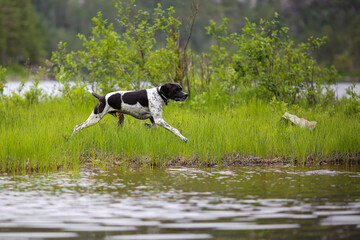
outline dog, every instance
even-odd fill
[[[176,83],[166,83],[158,87],[157,87],[135,91],[117,91],[109,93],[103,96],[98,95],[92,91],[89,92],[99,100],[99,101],[86,121],[74,127],[73,134],[87,127],[89,127],[97,123],[108,113],[113,115],[120,114],[119,124],[123,122],[123,114],[130,115],[141,120],[150,119],[151,124],[145,122],[145,125],[151,128],[156,128],[158,125],[170,131],[180,138],[183,142],[187,142],[189,140],[181,134],[177,129],[169,125],[162,117],[163,110],[163,106],[168,104],[169,100],[180,101],[184,101],[188,98],[188,94],[182,91],[182,87]]]

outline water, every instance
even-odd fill
[[[39,84],[39,88],[43,89],[44,93],[50,94],[53,95],[60,95],[60,92],[56,89],[59,89],[61,85],[59,82],[55,81],[41,81]],[[331,86],[331,90],[332,88],[335,92],[335,97],[340,98],[345,95],[346,95],[346,88],[347,88],[352,85],[352,83],[346,82],[341,82]],[[10,95],[12,91],[16,91],[20,85],[20,81],[12,81],[8,82],[4,90],[4,94],[6,95]],[[23,91],[25,91],[29,90],[32,83],[30,82],[26,82]],[[360,84],[357,84],[355,88],[355,92],[359,94],[360,94]]]
[[[61,88],[61,83],[57,81],[49,80],[45,81],[41,81],[38,86],[39,88],[43,90],[43,93],[54,95],[58,95],[62,94],[57,90]],[[20,85],[21,82],[19,81],[8,81],[4,89],[4,94],[6,95],[10,95],[12,91],[18,93],[18,89]],[[21,93],[28,91],[33,84],[31,81],[30,81],[25,82],[25,83]]]
[[[20,176],[0,175],[0,239],[171,239],[348,239],[360,239],[360,167],[316,169],[287,167],[243,167],[245,168],[207,169],[190,169],[186,168],[166,169],[124,169],[109,172],[83,171],[76,173],[35,174]]]

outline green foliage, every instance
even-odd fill
[[[281,117],[284,113],[288,111],[288,104],[286,102],[277,100],[275,96],[271,99],[271,100],[269,104],[273,108],[273,112],[277,113],[281,116],[278,117]]]
[[[6,99],[7,101],[3,103],[6,103],[8,105],[24,105],[25,103],[25,98],[24,100],[22,92],[25,86],[26,80],[23,79],[20,84],[16,90],[11,91],[11,95],[7,96]]]
[[[307,39],[311,36],[328,36],[327,44],[323,46],[317,55],[317,59],[323,64],[329,65],[334,64],[339,71],[343,74],[349,74],[360,67],[360,61],[358,47],[360,43],[360,29],[358,25],[360,18],[358,10],[359,0],[349,0],[345,2],[334,0],[325,0],[321,1],[313,0],[308,1],[291,1],[291,5],[282,9],[281,15],[288,25],[292,27],[294,37],[299,41],[303,41]],[[278,2],[279,6],[282,3]]]
[[[6,68],[4,68],[1,64],[0,66],[0,96],[3,95],[4,89],[6,85],[7,81],[6,80]]]
[[[0,112],[5,111],[6,108],[14,106],[18,106],[22,105],[27,106],[38,103],[42,100],[44,100],[46,96],[43,92],[43,90],[39,88],[39,84],[43,76],[47,75],[45,68],[40,67],[38,73],[32,75],[32,84],[29,88],[29,90],[24,91],[25,85],[28,79],[23,79],[17,89],[12,91],[9,95],[4,96],[1,88],[0,91]],[[4,68],[0,69],[0,76],[2,72],[5,78],[5,73]],[[0,87],[2,83],[5,85],[7,81],[1,82],[0,80]]]
[[[33,84],[34,85],[30,86],[30,89],[24,93],[25,101],[30,104],[38,103],[40,98],[42,94],[42,89],[39,89],[38,86],[39,82],[40,84],[40,79],[35,79],[33,80]]]
[[[346,91],[350,98],[344,100],[346,104],[345,113],[348,115],[358,115],[360,112],[360,94],[356,93],[355,91],[356,83],[353,83],[353,85],[347,88]]]
[[[334,83],[337,79],[337,73],[335,67],[327,68],[320,67],[312,56],[313,52],[317,50],[324,43],[326,38],[315,38],[311,37],[307,43],[302,43],[296,46],[288,34],[289,29],[281,26],[276,13],[272,20],[260,20],[259,24],[254,23],[246,19],[246,25],[242,30],[242,34],[233,33],[229,34],[227,28],[227,18],[218,26],[212,21],[207,29],[208,33],[218,42],[211,49],[209,55],[210,61],[209,65],[211,76],[221,82],[221,84],[229,89],[234,86],[238,86],[242,85],[254,87],[258,91],[258,95],[268,99],[275,97],[278,100],[293,104],[303,101],[310,105],[318,104],[323,97],[324,84]]]
[[[191,98],[190,103],[191,107],[195,110],[200,111],[207,111],[208,109],[207,105],[208,101],[208,96],[207,92],[203,92],[203,93],[195,95],[195,96]]]
[[[182,82],[186,76],[189,83],[189,76],[182,71],[186,68],[198,69],[198,77],[192,69],[191,84],[197,93],[201,93],[210,89],[217,89],[216,94],[223,100],[229,101],[232,105],[239,101],[233,97],[235,92],[248,88],[254,89],[257,96],[270,100],[274,97],[279,101],[283,101],[290,104],[303,104],[311,106],[318,104],[326,104],[333,103],[335,95],[327,85],[336,81],[338,76],[335,67],[327,68],[321,67],[312,56],[325,42],[325,38],[309,38],[308,42],[296,45],[289,35],[289,28],[280,25],[277,12],[272,20],[260,20],[259,24],[254,23],[247,19],[241,34],[231,33],[228,29],[228,18],[218,25],[212,20],[206,30],[214,41],[208,52],[204,53],[199,57],[191,51],[192,60],[188,61],[185,53],[181,53],[178,43],[180,22],[175,16],[174,7],[163,10],[160,4],[150,13],[136,9],[134,0],[116,2],[115,6],[119,13],[117,20],[123,30],[119,33],[115,30],[112,24],[105,20],[100,12],[93,19],[94,26],[90,37],[78,34],[83,44],[83,50],[68,52],[66,43],[60,43],[57,51],[53,53],[52,60],[55,76],[63,85],[62,92],[73,102],[75,98],[80,97],[86,85],[90,85],[92,89],[99,88],[102,93],[120,89],[139,89],[144,82],[149,82],[155,85],[168,81],[177,81]],[[165,39],[166,45],[157,43],[161,37]],[[75,81],[75,85],[71,86],[70,81]]]
[[[120,1],[115,5],[119,10],[118,21],[124,32],[123,37],[128,48],[130,64],[128,64],[124,67],[130,78],[128,82],[134,81],[136,88],[139,88],[141,81],[149,81],[154,84],[166,81],[169,79],[174,79],[177,72],[177,63],[179,62],[177,50],[178,29],[181,24],[179,20],[175,17],[175,12],[173,6],[164,11],[160,4],[153,10],[153,14],[141,10],[135,11],[136,7],[134,0]],[[167,45],[163,46],[157,45],[157,40]],[[161,36],[165,39],[162,41],[155,36]]]
[[[71,81],[75,79],[80,74],[77,60],[75,60],[77,54],[73,52],[69,53],[66,48],[66,43],[59,42],[59,51],[53,53],[52,62],[55,66],[53,69],[53,73],[55,73],[55,79],[59,81],[62,85],[59,90],[67,100],[69,100],[73,105],[75,100],[76,101],[82,102],[83,97],[85,92],[85,84],[80,81],[81,80],[75,81],[74,87]]]
[[[46,69],[44,67],[40,67],[38,70],[37,74],[33,74],[32,78],[33,78],[32,84],[30,87],[30,89],[23,94],[24,96],[24,100],[29,104],[31,104],[38,103],[43,95],[43,90],[39,88],[39,84],[44,77],[48,74]]]
[[[100,12],[93,19],[94,26],[90,37],[79,34],[79,38],[83,41],[83,50],[74,52],[75,51],[67,52],[67,43],[60,43],[57,51],[52,54],[52,62],[55,66],[54,70],[55,78],[63,84],[62,92],[72,100],[72,88],[69,81],[76,81],[76,88],[83,88],[87,83],[93,88],[99,88],[101,92],[107,92],[120,89],[140,88],[141,84],[146,81],[156,84],[174,79],[178,69],[179,55],[176,51],[177,49],[177,36],[180,23],[174,16],[174,8],[163,10],[159,4],[155,9],[151,18],[148,12],[140,10],[134,13],[135,9],[134,1],[118,1],[115,5],[119,12],[118,21],[123,29],[123,33],[119,33],[114,30],[113,24],[108,24]],[[166,46],[156,46],[156,35],[161,34],[166,38]]]
[[[0,52],[1,56],[0,61],[2,65],[6,65],[9,63],[24,63],[28,60],[28,63],[38,63],[44,55],[45,43],[43,28],[40,23],[35,11],[30,1],[26,0],[2,0],[0,4]]]
[[[208,36],[209,35],[216,40],[216,43],[210,46],[210,51],[204,55],[204,59],[209,63],[205,65],[202,63],[202,71],[207,73],[205,81],[207,85],[211,84],[220,87],[222,93],[226,93],[235,83],[234,70],[230,64],[231,60],[231,54],[230,47],[231,39],[228,34],[227,23],[228,25],[228,19],[225,18],[222,23],[218,27],[214,21],[210,21],[210,25],[206,28]]]
[[[259,18],[267,19],[271,18],[274,12],[278,12],[284,25],[289,26],[295,43],[304,42],[311,36],[319,37],[328,36],[327,44],[321,47],[315,57],[323,65],[334,65],[343,74],[352,74],[360,70],[360,60],[358,48],[360,41],[360,29],[358,25],[360,18],[358,11],[358,0],[341,1],[337,0],[328,0],[286,1],[286,5],[281,1],[252,1],[253,5],[247,1],[198,1],[201,5],[201,10],[196,20],[191,40],[191,46],[195,53],[199,53],[209,49],[213,42],[204,32],[204,28],[208,25],[209,20],[220,21],[224,16],[229,19],[229,29],[233,32],[240,32],[244,25],[244,17],[249,18],[251,22],[258,22]],[[89,27],[92,18],[100,10],[109,21],[116,18],[117,10],[113,5],[113,1],[107,0],[66,1],[62,0],[31,0],[37,12],[42,25],[46,27],[47,33],[42,35],[48,42],[49,52],[57,49],[58,41],[71,42],[68,49],[79,50],[82,45],[81,39],[76,38],[76,33],[81,33],[88,37],[91,33]],[[173,6],[179,19],[187,19],[192,0],[175,1],[163,0],[152,1],[146,0],[136,0],[137,7],[151,13],[159,2],[166,9]],[[180,29],[180,33],[185,31],[186,23]],[[114,27],[118,30],[118,26],[114,20]],[[165,45],[165,40],[160,42]],[[180,41],[184,39],[180,36]]]

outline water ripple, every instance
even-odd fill
[[[280,238],[280,232],[289,238],[295,234],[303,238],[306,232],[316,236],[318,229],[326,228],[331,236],[342,233],[348,236],[358,236],[360,223],[360,196],[357,179],[349,176],[356,176],[359,172],[336,170],[302,170],[285,168],[275,169],[261,169],[257,168],[212,170],[190,169],[181,169],[161,170],[130,170],[126,172],[110,172],[94,173],[86,172],[74,173],[38,174],[22,176],[0,176],[0,239],[17,238],[43,238],[110,239],[206,239],[213,238],[222,239],[224,232],[229,232],[224,239],[237,239],[237,231],[250,240],[260,238],[268,230],[273,230],[270,238]],[[89,237],[88,233],[96,234]]]

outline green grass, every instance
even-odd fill
[[[102,168],[125,165],[134,162],[146,164],[152,163],[161,166],[169,164],[169,161],[195,162],[200,165],[217,164],[222,165],[222,159],[226,156],[231,160],[236,161],[236,156],[255,156],[268,159],[279,157],[287,161],[303,164],[307,161],[317,162],[333,160],[334,156],[341,157],[345,161],[358,154],[360,147],[360,125],[357,118],[348,118],[340,111],[332,116],[324,111],[314,110],[302,111],[298,116],[318,121],[318,125],[315,130],[309,130],[286,124],[282,121],[280,112],[275,110],[268,104],[255,100],[231,108],[219,105],[213,105],[206,110],[193,110],[189,103],[170,103],[164,110],[164,118],[168,123],[181,131],[184,136],[188,138],[189,142],[185,144],[173,134],[162,128],[152,129],[147,129],[142,122],[126,115],[124,126],[118,127],[115,118],[109,115],[96,125],[71,136],[74,126],[86,120],[96,103],[93,99],[85,103],[74,107],[64,100],[50,100],[31,105],[15,104],[5,104],[0,111],[0,172],[56,171],[58,169],[77,169],[85,162],[92,167]]]

